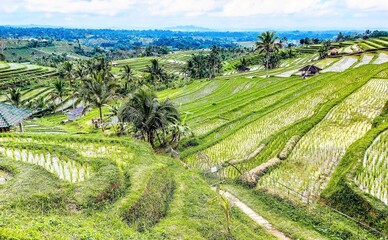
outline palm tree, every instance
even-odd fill
[[[12,105],[18,107],[22,105],[22,96],[21,89],[19,88],[11,88],[8,90],[7,99]]]
[[[270,53],[278,51],[281,46],[280,42],[275,42],[278,40],[278,36],[275,36],[275,32],[271,32],[267,31],[262,33],[258,36],[258,40],[260,40],[255,43],[256,45],[256,49],[254,49],[260,53],[264,53],[265,57],[265,65],[267,73],[267,78],[268,76],[268,68],[269,60],[268,58]]]
[[[85,94],[87,101],[91,103],[99,109],[99,112],[101,123],[103,122],[102,106],[108,102],[114,95],[117,85],[114,80],[110,73],[102,70],[103,71],[95,72],[93,73],[90,78],[85,79],[83,82]],[[104,130],[103,126],[102,128],[103,132]]]
[[[320,58],[322,59],[326,57],[328,53],[327,53],[330,48],[331,44],[331,41],[330,40],[326,40],[322,42],[322,46],[320,46],[320,48],[318,50]]]
[[[73,72],[74,78],[81,80],[85,78],[86,77],[88,73],[87,68],[88,67],[84,65],[83,62],[79,61],[75,66],[74,68],[73,66]]]
[[[126,95],[129,91],[130,87],[130,83],[132,83],[133,84],[135,79],[135,75],[132,70],[130,66],[129,65],[125,65],[121,70],[121,79],[124,80],[124,92]]]
[[[163,68],[159,65],[159,61],[156,59],[152,59],[151,61],[151,65],[148,65],[145,71],[149,73],[151,82],[153,84],[154,88],[157,82],[165,82],[167,86],[168,84],[168,77]]]
[[[178,147],[179,143],[180,140],[182,136],[194,135],[192,130],[191,129],[186,123],[187,117],[188,114],[186,113],[181,122],[175,121],[175,122],[171,124],[170,128],[171,132],[171,136],[170,145],[175,144],[175,147]]]
[[[59,105],[60,104],[63,102],[63,98],[67,95],[68,91],[65,80],[60,78],[58,78],[53,82],[52,86],[53,90],[51,94],[54,101],[57,99],[61,100],[60,101]]]
[[[70,61],[65,61],[63,64],[64,77],[68,80],[69,80],[70,85],[72,85],[72,75],[73,67],[73,63],[69,62]]]
[[[155,93],[147,87],[144,87],[137,90],[134,94],[130,95],[129,99],[119,111],[119,119],[123,122],[129,122],[133,124],[134,132],[136,133],[140,133],[142,139],[148,141],[154,149],[155,146],[155,138],[157,138],[161,146],[165,145],[167,129],[169,125],[180,121],[180,117],[179,113],[171,101],[168,99],[162,102],[159,102]]]
[[[207,60],[209,67],[208,65],[209,71],[209,78],[213,78],[217,75],[216,74],[220,73],[222,69],[222,65],[220,57],[220,52],[219,48],[215,45],[213,45],[210,55],[209,55]]]
[[[45,110],[43,109],[47,108],[47,103],[44,96],[41,96],[39,97],[34,101],[32,105],[37,109],[40,110]]]

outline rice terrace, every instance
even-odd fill
[[[387,2],[373,0],[363,3],[357,0],[335,1],[230,0],[178,1],[65,0],[61,3],[54,1],[22,0],[18,2],[3,0],[0,11],[0,239],[266,239],[388,239],[388,49]]]

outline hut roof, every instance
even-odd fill
[[[329,51],[332,53],[338,53],[338,49],[336,48],[334,48]]]
[[[83,113],[84,109],[84,107],[80,107],[73,109],[69,111],[68,110],[68,114],[73,115],[81,115]]]
[[[299,70],[299,71],[303,71],[318,72],[322,70],[322,69],[314,65],[308,65]]]
[[[25,119],[29,117],[33,112],[29,110],[2,103],[0,103],[0,128],[5,128],[16,125],[17,124],[21,122]]]

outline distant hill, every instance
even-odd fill
[[[214,31],[213,29],[201,27],[196,26],[192,25],[188,25],[184,26],[178,26],[166,28],[166,30],[176,31],[191,32],[205,32]]]

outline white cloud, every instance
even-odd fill
[[[322,2],[319,0],[296,0],[292,1],[278,0],[244,0],[242,4],[242,0],[229,0],[223,7],[223,11],[219,14],[222,16],[234,17],[243,16],[266,15],[278,15],[297,14],[310,15],[312,14],[317,15],[321,15],[332,11],[333,2],[331,1]]]
[[[226,29],[230,27],[257,28],[271,28],[275,27],[286,28],[299,28],[309,26],[316,26],[320,28],[336,28],[340,26],[347,26],[353,28],[355,24],[361,23],[370,28],[387,25],[385,14],[388,10],[388,0],[15,0],[0,0],[0,24],[45,24],[87,27],[121,27],[126,28],[133,27],[162,27],[178,25],[196,25],[200,26]]]
[[[128,0],[59,0],[61,1],[55,0],[56,1],[50,0],[25,0],[26,8],[29,11],[34,12],[57,13],[69,14],[82,13],[88,13],[92,14],[113,16],[117,14],[126,10],[130,9],[134,3],[134,1]]]
[[[0,12],[10,13],[15,12],[19,9],[22,4],[20,3],[15,3],[15,1],[11,0],[2,0],[0,6]]]
[[[388,9],[388,0],[346,0],[347,9],[348,8],[353,9],[357,9],[371,11],[387,11]]]
[[[173,15],[177,16],[188,16],[190,17],[204,15],[210,12],[215,10],[218,5],[216,0],[211,0],[148,0],[143,2],[147,4],[151,14],[161,16],[169,16]]]

